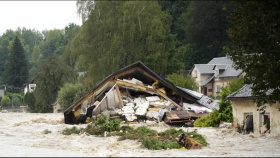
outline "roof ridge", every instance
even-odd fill
[[[251,84],[245,84],[245,85],[236,91],[227,96],[227,98],[229,98],[233,96],[244,89],[246,87],[250,85]]]

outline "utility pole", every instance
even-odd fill
[[[12,88],[12,111],[14,112],[13,99],[13,85]]]

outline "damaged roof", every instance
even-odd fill
[[[184,88],[176,86],[178,87],[178,88],[191,95],[197,98],[197,102],[195,102],[199,105],[205,106],[206,107],[210,109],[216,108],[215,109],[219,110],[219,104],[215,101],[208,97],[209,96],[204,95],[201,93],[194,91]]]
[[[129,76],[133,74],[135,78],[140,79],[138,80],[150,78],[151,82],[154,82],[154,80],[158,80],[159,82],[160,83],[170,88],[178,93],[178,94],[183,95],[188,97],[190,101],[196,102],[197,98],[183,91],[172,84],[171,82],[155,73],[151,69],[146,66],[140,61],[138,61],[115,72],[111,74],[105,78],[100,82],[93,87],[90,91],[78,100],[75,102],[64,111],[64,114],[68,114],[75,106],[80,104],[82,102],[88,97],[92,95],[97,89],[103,85],[108,81],[112,81],[117,79],[121,76]],[[136,70],[142,70],[139,72],[143,72],[141,74],[137,73],[132,74],[134,73],[132,72]]]

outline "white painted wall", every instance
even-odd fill
[[[234,122],[233,123],[236,128],[237,124],[242,125],[242,123],[244,119],[244,114],[247,113],[252,113],[253,115],[254,130],[254,134],[259,134],[260,127],[262,126],[262,114],[258,111],[257,110],[257,105],[252,100],[248,99],[233,99],[232,102],[232,106]],[[277,109],[280,108],[280,104],[278,103],[276,103],[271,106],[266,104],[266,113],[269,113],[270,115],[270,125],[271,133],[278,134],[280,134],[280,111]]]

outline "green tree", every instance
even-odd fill
[[[1,103],[2,107],[7,107],[11,105],[11,101],[9,97],[5,95],[4,95],[2,99],[1,98]]]
[[[65,30],[64,39],[66,43],[65,46],[65,50],[63,54],[63,59],[70,67],[75,68],[75,64],[77,60],[77,56],[72,52],[74,51],[71,51],[71,42],[73,39],[77,34],[80,30],[80,26],[72,23],[71,23],[67,26],[66,26],[64,30]]]
[[[192,66],[196,63],[206,63],[215,57],[225,55],[225,51],[222,50],[223,46],[228,45],[229,41],[227,34],[227,30],[229,27],[229,23],[227,17],[227,12],[223,11],[223,6],[230,2],[224,1],[191,1],[188,6],[186,11],[177,19],[176,25],[178,32],[182,32],[179,38],[183,45],[188,44],[193,48],[191,54],[187,54],[187,56],[192,59],[185,60],[185,63]],[[185,67],[189,69],[192,67]]]
[[[181,72],[180,74],[176,73],[172,73],[172,74],[167,75],[167,79],[172,82],[175,86],[179,86],[184,88],[196,91],[198,90],[198,86],[195,80],[195,78],[190,75],[188,75],[185,77]]]
[[[186,13],[189,3],[190,5],[190,0],[183,0],[185,1],[179,0],[169,0],[161,1],[159,0],[159,4],[162,6],[162,10],[167,11],[168,11],[171,16],[172,16],[171,33],[175,34],[177,35],[177,39],[181,42],[183,42],[185,37],[184,34],[183,27],[180,25],[182,25],[182,21],[179,20],[180,16],[184,13]]]
[[[76,7],[77,5],[77,11],[82,19],[82,22],[85,22],[88,18],[91,13],[91,12],[94,8],[94,0],[86,0],[88,1],[81,0],[77,0]]]
[[[62,54],[64,51],[63,46],[65,45],[63,37],[63,31],[58,29],[53,29],[55,30],[48,30],[45,32],[45,36],[44,40],[41,41],[39,45],[40,49],[40,53],[42,56],[41,58],[43,61],[50,56],[54,54],[58,55],[62,55]]]
[[[242,70],[246,72],[245,78],[245,82],[252,85],[252,90],[253,94],[256,98],[257,105],[260,106],[266,103],[275,103],[276,101],[280,102],[280,79],[279,81],[280,73],[280,57],[279,53],[280,47],[279,43],[280,39],[280,17],[280,2],[276,0],[269,0],[267,1],[235,1],[235,9],[230,11],[230,21],[232,26],[229,30],[229,36],[235,45],[235,46],[230,53],[238,68],[244,69]],[[272,94],[267,97],[266,91],[273,90]]]
[[[88,89],[85,85],[80,82],[75,82],[77,83],[67,83],[62,87],[58,93],[58,101],[62,109],[65,109],[72,105],[75,101],[82,97],[87,91]]]
[[[1,80],[3,80],[4,73],[5,69],[5,64],[8,57],[9,52],[8,48],[10,41],[14,40],[15,36],[16,36],[14,31],[12,30],[6,30],[0,38],[0,72]]]
[[[49,112],[53,109],[52,108],[51,104],[56,100],[58,92],[65,82],[74,82],[77,78],[77,73],[76,73],[66,64],[62,61],[62,59],[56,56],[52,56],[47,58],[39,72],[37,74],[35,78],[36,88],[34,92],[37,103],[36,107],[38,111],[43,112]]]
[[[17,87],[20,87],[27,81],[28,75],[27,60],[26,62],[24,51],[21,43],[18,37],[16,37],[12,43],[12,47],[9,54],[8,58],[6,62],[5,68],[5,72],[4,83],[9,85],[13,85]]]
[[[35,111],[36,109],[35,104],[36,106],[36,100],[35,96],[33,92],[27,92],[24,97],[24,102],[27,106],[28,104],[28,109],[31,111]]]
[[[167,69],[169,65],[169,59],[170,49],[174,49],[174,37],[170,34],[171,17],[168,13],[161,11],[161,6],[155,1],[95,1],[94,10],[92,10],[90,15],[81,28],[81,30],[71,43],[71,47],[72,54],[78,54],[76,65],[79,69],[88,71],[88,75],[93,84],[99,81],[109,74],[123,67],[140,60],[153,70],[162,75],[167,74]]]

